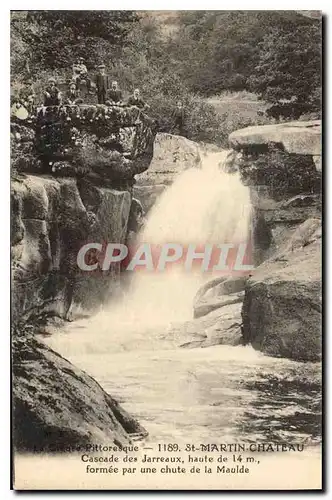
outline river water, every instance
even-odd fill
[[[181,341],[176,334],[172,337],[172,328],[161,330],[152,329],[139,333],[135,330],[130,335],[127,329],[125,335],[112,322],[109,314],[101,313],[96,317],[77,321],[48,340],[50,345],[75,364],[89,373],[133,415],[139,420],[149,433],[149,440],[156,442],[230,442],[256,442],[303,443],[308,447],[320,442],[320,366],[315,363],[300,363],[284,359],[278,359],[265,356],[248,346],[215,346],[204,348],[185,349],[178,347]]]
[[[151,439],[215,439],[249,441],[305,442],[311,444],[319,441],[320,387],[320,365],[266,357],[249,347],[214,346],[207,348],[185,349],[178,347],[185,342],[177,325],[192,319],[193,298],[199,287],[207,278],[197,271],[189,273],[172,267],[172,272],[156,273],[138,272],[119,304],[113,304],[93,317],[75,322],[51,338],[48,342],[59,352],[92,375],[133,414],[147,427]],[[168,242],[187,244],[193,242],[242,242],[248,239],[250,220],[250,195],[247,187],[243,186],[236,174],[227,174],[220,168],[227,160],[227,152],[209,154],[204,160],[201,169],[190,169],[178,175],[173,184],[164,192],[150,214],[140,239],[153,244]]]
[[[206,278],[196,274],[179,272],[160,274],[139,273],[119,303],[114,303],[94,316],[77,320],[47,339],[47,343],[65,357],[94,377],[106,391],[116,398],[129,413],[136,417],[149,433],[147,441],[153,443],[265,443],[305,444],[305,449],[318,456],[321,436],[320,425],[321,404],[320,365],[316,363],[303,363],[265,356],[249,346],[218,346],[188,349],[179,347],[184,341],[179,325],[192,319],[192,300],[199,286]],[[209,167],[221,159],[210,157],[205,173],[194,169],[181,175],[163,196],[151,214],[142,237],[143,241],[204,241],[227,236],[237,241],[247,237],[249,218],[247,209],[250,202],[248,193],[238,180]]]

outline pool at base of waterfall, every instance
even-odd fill
[[[91,318],[76,321],[47,339],[47,343],[58,352],[91,375],[134,416],[139,420],[149,433],[149,442],[183,443],[276,443],[290,445],[303,444],[307,447],[318,445],[321,439],[321,368],[319,363],[303,363],[265,356],[249,346],[215,346],[204,348],[184,349],[179,347],[179,339],[171,334],[171,330],[151,328],[146,330],[127,332],[115,331],[110,316],[108,326],[97,315]]]
[[[59,353],[95,378],[105,390],[115,397],[130,414],[138,419],[148,432],[148,437],[140,445],[154,451],[160,446],[175,444],[181,450],[198,448],[202,454],[208,445],[217,445],[218,454],[229,445],[250,446],[272,446],[272,450],[261,448],[254,451],[268,454],[264,469],[257,469],[258,478],[253,476],[252,482],[280,489],[278,474],[271,473],[277,467],[284,470],[283,486],[289,488],[306,485],[311,488],[318,484],[319,470],[313,483],[311,479],[312,456],[319,469],[321,432],[321,366],[317,363],[301,363],[289,360],[267,357],[248,346],[217,345],[204,348],[180,348],[189,340],[207,337],[203,324],[193,320],[193,303],[195,295],[203,283],[213,278],[213,274],[188,272],[173,268],[171,272],[137,272],[121,298],[90,318],[77,320],[47,338],[47,343]],[[189,169],[180,173],[164,191],[150,211],[145,226],[137,239],[151,244],[176,243],[241,243],[249,241],[251,214],[249,187],[243,186],[238,175],[226,173],[219,165],[226,162],[227,152],[208,155],[202,163],[202,169]],[[221,471],[211,479],[190,474],[187,486],[219,488]],[[134,476],[132,484],[125,475],[121,488],[141,484],[148,489],[148,475]],[[166,489],[178,488],[180,484],[167,473]],[[294,452],[286,447],[304,445],[305,452]],[[235,485],[242,488],[250,487],[247,479]],[[279,453],[273,453],[276,445],[285,446]],[[186,330],[186,322],[190,322],[190,328]],[[159,476],[158,489],[162,488]],[[105,483],[104,477],[98,484]],[[112,475],[112,489],[115,483]]]

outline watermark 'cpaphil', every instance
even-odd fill
[[[251,246],[248,242],[236,244],[228,243],[198,245],[194,244],[183,245],[178,243],[165,243],[160,245],[144,243],[129,247],[124,244],[116,243],[103,243],[91,242],[82,246],[77,255],[77,264],[80,270],[87,272],[108,271],[114,265],[119,266],[126,271],[134,271],[163,272],[175,268],[188,272],[195,270],[203,272],[218,272],[249,273],[253,268]]]

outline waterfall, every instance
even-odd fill
[[[203,158],[202,167],[189,169],[179,174],[175,179],[173,183],[161,196],[149,215],[147,222],[140,240],[155,244],[173,242],[185,244],[192,243],[216,243],[229,241],[236,243],[247,241],[250,212],[250,197],[248,188],[241,183],[238,173],[228,174],[223,168],[226,163],[229,152],[228,150],[218,153],[212,153]]]
[[[188,321],[193,318],[193,297],[204,280],[212,278],[211,273],[185,273],[182,268],[171,267],[172,272],[134,272],[130,287],[121,301],[111,304],[96,315],[74,321],[46,339],[47,344],[97,379],[105,390],[121,402],[126,410],[133,414],[149,433],[148,444],[155,447],[158,443],[177,442],[183,450],[186,443],[214,443],[215,436],[222,436],[223,443],[250,442],[284,442],[286,436],[295,443],[309,442],[307,454],[301,453],[300,461],[312,468],[319,450],[313,454],[311,446],[318,437],[316,417],[319,421],[319,401],[317,390],[321,375],[315,363],[300,363],[285,359],[266,356],[249,346],[220,345],[209,348],[180,349],[184,342],[206,337],[206,326],[198,320]],[[205,156],[201,169],[190,169],[179,174],[171,185],[157,201],[140,236],[142,242],[160,243],[168,240],[185,243],[211,241],[223,242],[227,237],[234,242],[247,240],[250,218],[249,190],[242,185],[237,174],[226,174],[227,152]],[[271,385],[277,379],[282,390],[277,391],[275,405],[271,405]],[[282,423],[278,429],[270,425],[275,418]],[[288,403],[284,391],[292,391],[292,400]],[[217,327],[223,327],[222,321],[216,317]],[[300,415],[295,422],[294,415]],[[279,466],[271,462],[271,467]]]
[[[248,188],[241,183],[238,173],[228,174],[223,168],[227,161],[228,151],[210,154],[203,159],[202,168],[192,168],[180,173],[169,188],[165,190],[150,213],[144,229],[139,237],[139,241],[154,244],[168,243],[195,244],[234,242],[234,244],[247,242],[250,217],[250,197]],[[181,266],[173,267],[170,271],[158,272],[136,271],[130,287],[120,305],[111,304],[109,313],[113,326],[115,323],[120,330],[145,331],[151,328],[160,327],[191,319],[193,311],[193,299],[198,289],[206,280],[214,277],[212,273],[203,273],[198,269],[187,273]]]

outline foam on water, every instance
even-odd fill
[[[165,190],[150,213],[145,227],[138,241],[155,245],[166,243],[178,243],[185,245],[192,243],[196,245],[226,243],[238,244],[247,242],[250,222],[250,197],[248,188],[242,184],[238,174],[229,174],[222,170],[229,151],[210,154],[203,159],[202,168],[192,168],[180,173],[169,188]],[[187,272],[180,265],[167,272],[155,273],[139,271],[133,278],[130,289],[121,304],[111,304],[109,311],[103,312],[99,318],[102,323],[111,317],[113,325],[122,330],[138,330],[146,331],[147,328],[168,326],[173,322],[185,321],[193,317],[193,299],[200,285],[207,279],[211,279],[213,275],[200,272],[199,270]]]
[[[249,346],[215,346],[207,348],[181,349],[183,338],[176,338],[174,324],[192,319],[193,311],[193,298],[206,276],[193,272],[187,273],[173,267],[172,272],[162,273],[135,272],[130,289],[120,302],[110,304],[108,308],[88,319],[75,321],[48,339],[49,345],[90,374],[132,414],[145,426],[149,433],[150,442],[213,442],[218,439],[224,442],[247,441],[282,441],[312,443],[320,439],[319,421],[320,405],[320,368],[314,364],[266,357]],[[237,174],[227,174],[221,168],[227,157],[227,152],[206,156],[202,169],[190,169],[180,174],[163,194],[151,212],[144,230],[140,236],[141,241],[157,244],[165,242],[190,243],[247,241],[250,218],[250,203],[248,189],[242,185]]]

